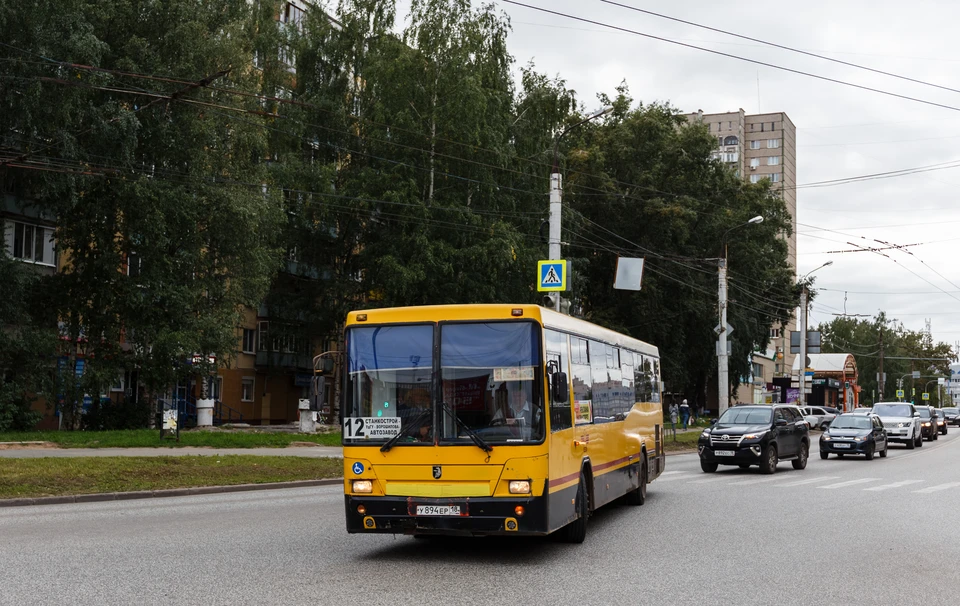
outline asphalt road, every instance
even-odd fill
[[[796,471],[785,462],[772,477],[733,468],[703,475],[693,454],[668,457],[668,472],[652,484],[644,507],[613,506],[602,509],[591,519],[586,543],[576,547],[542,539],[453,539],[419,540],[407,537],[347,535],[344,530],[342,496],[336,486],[134,501],[0,509],[0,604],[385,604],[533,604],[957,604],[960,600],[960,529],[955,521],[960,495],[960,430],[949,435],[912,452],[894,446],[888,459],[811,459],[806,470]]]

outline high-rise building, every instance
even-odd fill
[[[716,158],[729,165],[745,180],[754,183],[768,178],[772,189],[782,197],[792,218],[792,233],[786,237],[788,248],[788,261],[795,270],[797,266],[796,161],[796,127],[784,112],[748,115],[742,108],[734,112],[707,114],[700,111],[685,116],[688,121],[703,123],[717,140]],[[792,319],[786,326],[772,325],[770,329],[770,341],[766,351],[753,353],[752,377],[747,378],[735,395],[737,401],[759,403],[775,399],[774,393],[785,398],[787,394],[769,390],[774,378],[789,377],[794,357],[790,352],[789,332],[796,329],[796,320]]]

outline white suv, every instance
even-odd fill
[[[888,442],[904,442],[909,450],[923,445],[919,414],[912,403],[906,402],[884,402],[874,404],[872,412],[879,417],[887,433]]]

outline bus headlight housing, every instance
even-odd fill
[[[356,493],[372,493],[372,480],[352,480],[352,491]]]
[[[514,494],[531,494],[530,484],[530,480],[522,480],[520,481],[510,481],[508,487],[509,493]]]

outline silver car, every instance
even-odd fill
[[[887,433],[888,442],[900,442],[905,444],[909,450],[923,445],[919,414],[912,403],[906,402],[886,402],[873,405],[872,413],[879,417]]]

